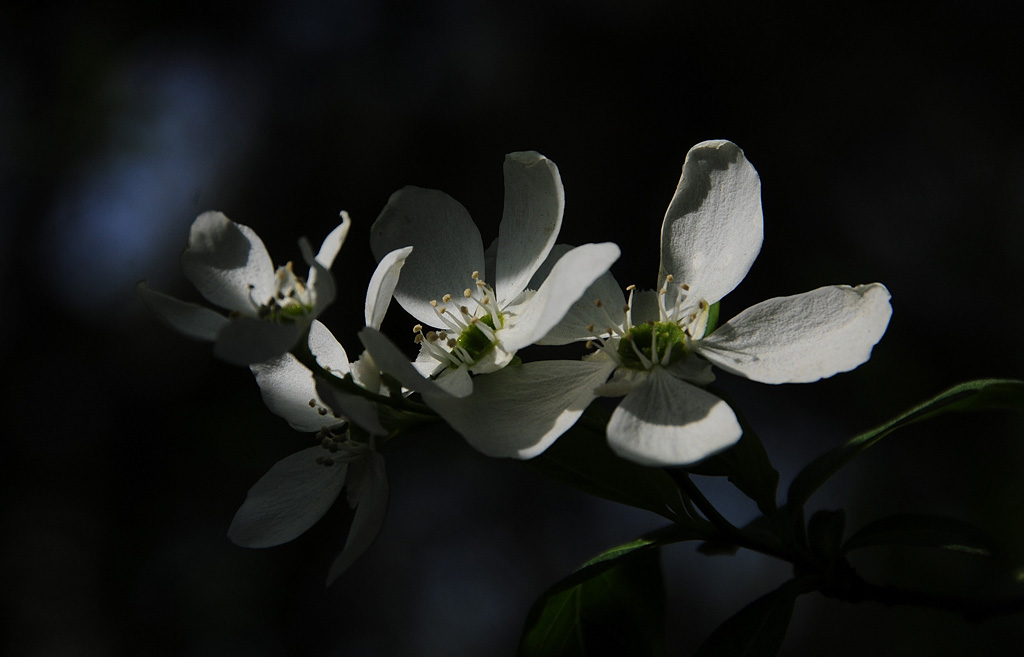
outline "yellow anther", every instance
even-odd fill
[[[423,328],[422,324],[415,324],[412,330],[414,333],[418,333],[422,331],[424,329]]]
[[[674,281],[674,276],[671,274],[667,274],[666,277],[666,282],[669,283]]]
[[[451,302],[453,296],[449,294],[445,294],[442,298],[443,302],[447,303]]]
[[[631,284],[624,288],[628,291],[633,291],[638,287],[634,284]]]
[[[471,298],[472,294],[471,289],[467,288],[466,288],[463,293],[464,298]]]
[[[474,270],[472,273],[471,277],[475,280],[479,278],[479,272],[478,270]]]
[[[429,302],[431,306],[436,308],[438,304],[437,300],[435,299]]]

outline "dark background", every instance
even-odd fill
[[[979,377],[1020,377],[1024,227],[1024,53],[1009,3],[932,3],[875,9],[861,3],[778,4],[633,2],[404,2],[282,0],[229,5],[183,2],[3,5],[0,14],[0,254],[5,312],[0,328],[6,434],[0,445],[3,646],[17,655],[511,655],[530,603],[541,591],[595,553],[662,524],[658,517],[583,496],[510,461],[487,460],[447,433],[410,436],[387,446],[392,502],[384,530],[368,554],[329,590],[322,585],[329,563],[343,542],[349,516],[340,506],[306,535],[286,546],[258,552],[234,547],[224,533],[245,492],[275,461],[310,443],[263,407],[249,372],[214,361],[208,346],[179,337],[145,312],[132,290],[138,279],[183,298],[197,299],[177,267],[190,222],[201,210],[218,209],[260,233],[276,262],[301,259],[295,241],[305,234],[316,244],[348,209],[356,223],[334,268],[342,293],[323,319],[355,356],[366,283],[373,269],[367,230],[391,193],[407,183],[443,189],[467,206],[488,242],[495,236],[502,203],[502,158],[506,151],[536,149],[558,162],[566,190],[565,243],[616,240],[624,251],[613,271],[623,284],[654,285],[659,226],[689,146],[712,137],[738,142],[762,176],[765,245],[749,276],[722,306],[726,317],[762,299],[839,283],[885,282],[893,294],[894,319],[869,364],[810,386],[763,386],[723,374],[719,380],[759,431],[786,484],[816,454],[956,382]],[[1021,421],[1007,413],[946,418],[896,433],[846,469],[811,502],[814,507],[847,507],[851,529],[881,514],[910,510],[943,513],[973,521],[996,535],[1004,550],[993,564],[920,550],[875,550],[858,556],[860,572],[880,583],[907,579],[910,565],[924,569],[914,584],[987,597],[1019,594],[1024,553]],[[812,595],[799,599],[783,655],[1014,655],[1024,638],[1020,615],[971,625],[953,614],[840,603]],[[707,558],[685,543],[665,550],[671,654],[689,654],[721,620],[788,577],[786,566],[755,554]],[[718,481],[701,482],[727,516],[742,524],[755,510]],[[395,307],[384,328],[401,337],[412,323]]]

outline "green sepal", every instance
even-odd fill
[[[719,319],[720,309],[720,301],[713,304],[709,307],[708,319],[704,334],[704,337],[708,336],[717,328]]]
[[[528,614],[517,655],[521,657],[574,656],[613,654],[626,655],[664,655],[664,592],[658,548],[669,543],[702,538],[698,533],[673,525],[651,533],[597,555],[576,571],[550,588],[535,603]]]
[[[856,532],[842,546],[842,552],[873,546],[908,546],[938,548],[984,557],[992,557],[995,551],[994,541],[986,532],[964,521],[949,517],[929,514],[898,514],[873,521]]]
[[[689,524],[693,521],[687,513],[683,499],[674,481],[664,470],[635,464],[617,456],[608,445],[604,432],[607,420],[601,417],[597,405],[592,405],[583,418],[542,454],[523,463],[543,474],[592,495],[638,508],[648,510],[679,523]]]
[[[838,470],[860,453],[897,429],[948,412],[955,411],[1008,409],[1024,411],[1024,381],[991,379],[973,381],[957,385],[911,409],[882,425],[855,437],[843,445],[826,453],[809,464],[794,478],[788,493],[789,506],[794,509],[800,509],[813,493]]]
[[[803,579],[798,578],[789,581],[776,589],[750,603],[715,629],[712,633],[696,651],[695,657],[774,657],[782,646],[792,615],[796,598],[801,594],[812,590]]]

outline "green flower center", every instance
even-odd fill
[[[686,332],[675,322],[657,322],[635,326],[629,329],[617,346],[617,353],[622,358],[622,366],[640,370],[650,369],[653,364],[669,365],[683,359],[688,352]]]
[[[461,333],[456,341],[457,345],[465,350],[471,358],[473,363],[477,362],[490,351],[494,348],[495,344],[474,322],[468,325]],[[486,314],[479,318],[478,322],[484,324],[492,329],[501,328],[501,326],[495,326],[493,318],[490,314]],[[499,313],[499,322],[503,322],[503,318]]]

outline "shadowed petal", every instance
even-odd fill
[[[873,347],[885,332],[891,315],[890,296],[884,285],[876,283],[857,287],[841,286],[824,287],[799,295],[770,299],[745,310],[704,339],[693,344],[697,352],[722,369],[764,383],[787,383],[810,382],[855,368],[869,359]]]
[[[396,378],[404,387],[427,396],[449,397],[451,393],[433,381],[426,378],[419,372],[402,352],[385,336],[375,329],[368,327],[359,332],[359,337],[366,349],[372,356],[374,361],[382,371]]]
[[[607,429],[609,445],[620,456],[640,464],[656,466],[689,464],[704,458],[733,444],[740,438],[742,431],[733,411],[725,402],[704,390],[676,378],[661,368],[654,368],[644,382],[626,396],[613,413]]]
[[[625,301],[621,288],[610,272],[606,272],[597,279],[569,309],[561,321],[536,343],[544,345],[559,345],[592,338],[597,333],[604,333],[609,326],[610,320],[616,327],[623,324],[625,315],[623,308]],[[556,244],[529,283],[528,288],[537,290],[547,278],[556,262],[574,248],[570,245]],[[593,323],[596,332],[587,332],[587,327]],[[600,308],[595,305],[595,300],[599,300],[603,303]]]
[[[504,160],[504,209],[499,231],[494,287],[499,307],[503,307],[524,290],[534,273],[547,256],[560,230],[564,206],[564,193],[559,173],[555,164],[537,152],[510,152]]]
[[[228,322],[218,333],[213,350],[214,355],[230,363],[244,366],[265,361],[289,351],[295,344],[304,330],[304,326],[294,323],[279,323],[246,317],[239,317]]]
[[[290,541],[302,534],[320,519],[335,501],[344,485],[347,463],[337,462],[331,466],[316,464],[316,457],[324,455],[324,450],[318,446],[300,451],[278,462],[250,489],[245,501],[234,517],[228,531],[229,540],[241,546],[256,548],[271,547]]]
[[[758,175],[737,146],[727,141],[707,141],[693,147],[687,155],[679,184],[665,216],[661,238],[661,265],[659,273],[659,285],[666,274],[673,274],[676,283],[689,284],[694,302],[702,298],[713,304],[730,292],[745,276],[760,250],[763,236],[763,222]]]
[[[569,309],[600,276],[618,259],[620,252],[618,246],[612,243],[582,245],[571,250],[554,265],[550,274],[528,303],[523,305],[523,311],[511,321],[500,333],[500,339],[505,351],[512,352],[530,345],[545,337],[565,316]]]
[[[463,206],[443,192],[415,187],[406,187],[393,194],[371,228],[371,248],[378,261],[391,251],[409,246],[414,247],[414,252],[408,256],[394,295],[405,310],[426,325],[435,326],[438,320],[429,302],[434,299],[440,299],[446,294],[458,295],[472,283],[471,272],[484,270],[483,245],[478,229]]]
[[[137,283],[136,289],[141,300],[162,320],[174,329],[190,337],[210,341],[215,340],[218,333],[229,320],[220,314],[208,308],[174,298],[149,288],[144,281]]]
[[[256,312],[251,299],[262,305],[275,293],[275,269],[264,244],[251,228],[231,221],[220,212],[204,212],[191,225],[187,247],[180,258],[184,273],[206,299],[221,307],[252,315]]]
[[[366,295],[365,308],[365,325],[379,330],[389,305],[394,291],[399,281],[399,274],[407,258],[412,251],[414,247],[405,247],[388,253],[380,261],[371,278]]]
[[[343,550],[331,565],[327,579],[328,586],[352,565],[365,551],[377,536],[385,518],[389,496],[389,489],[382,456],[372,449],[368,449],[364,456],[350,465],[348,490],[347,495],[350,507],[355,508],[355,515]]]
[[[365,397],[345,392],[337,388],[329,381],[322,377],[317,377],[315,381],[316,390],[319,396],[336,415],[346,418],[371,434],[377,436],[387,435],[387,431],[380,423],[376,404]]]
[[[437,412],[476,449],[490,456],[526,459],[539,455],[576,422],[581,414],[596,396],[593,390],[607,379],[616,365],[609,361],[564,361],[552,360],[531,362],[520,366],[514,366],[474,379],[473,395],[463,398],[426,398],[427,403]]]

